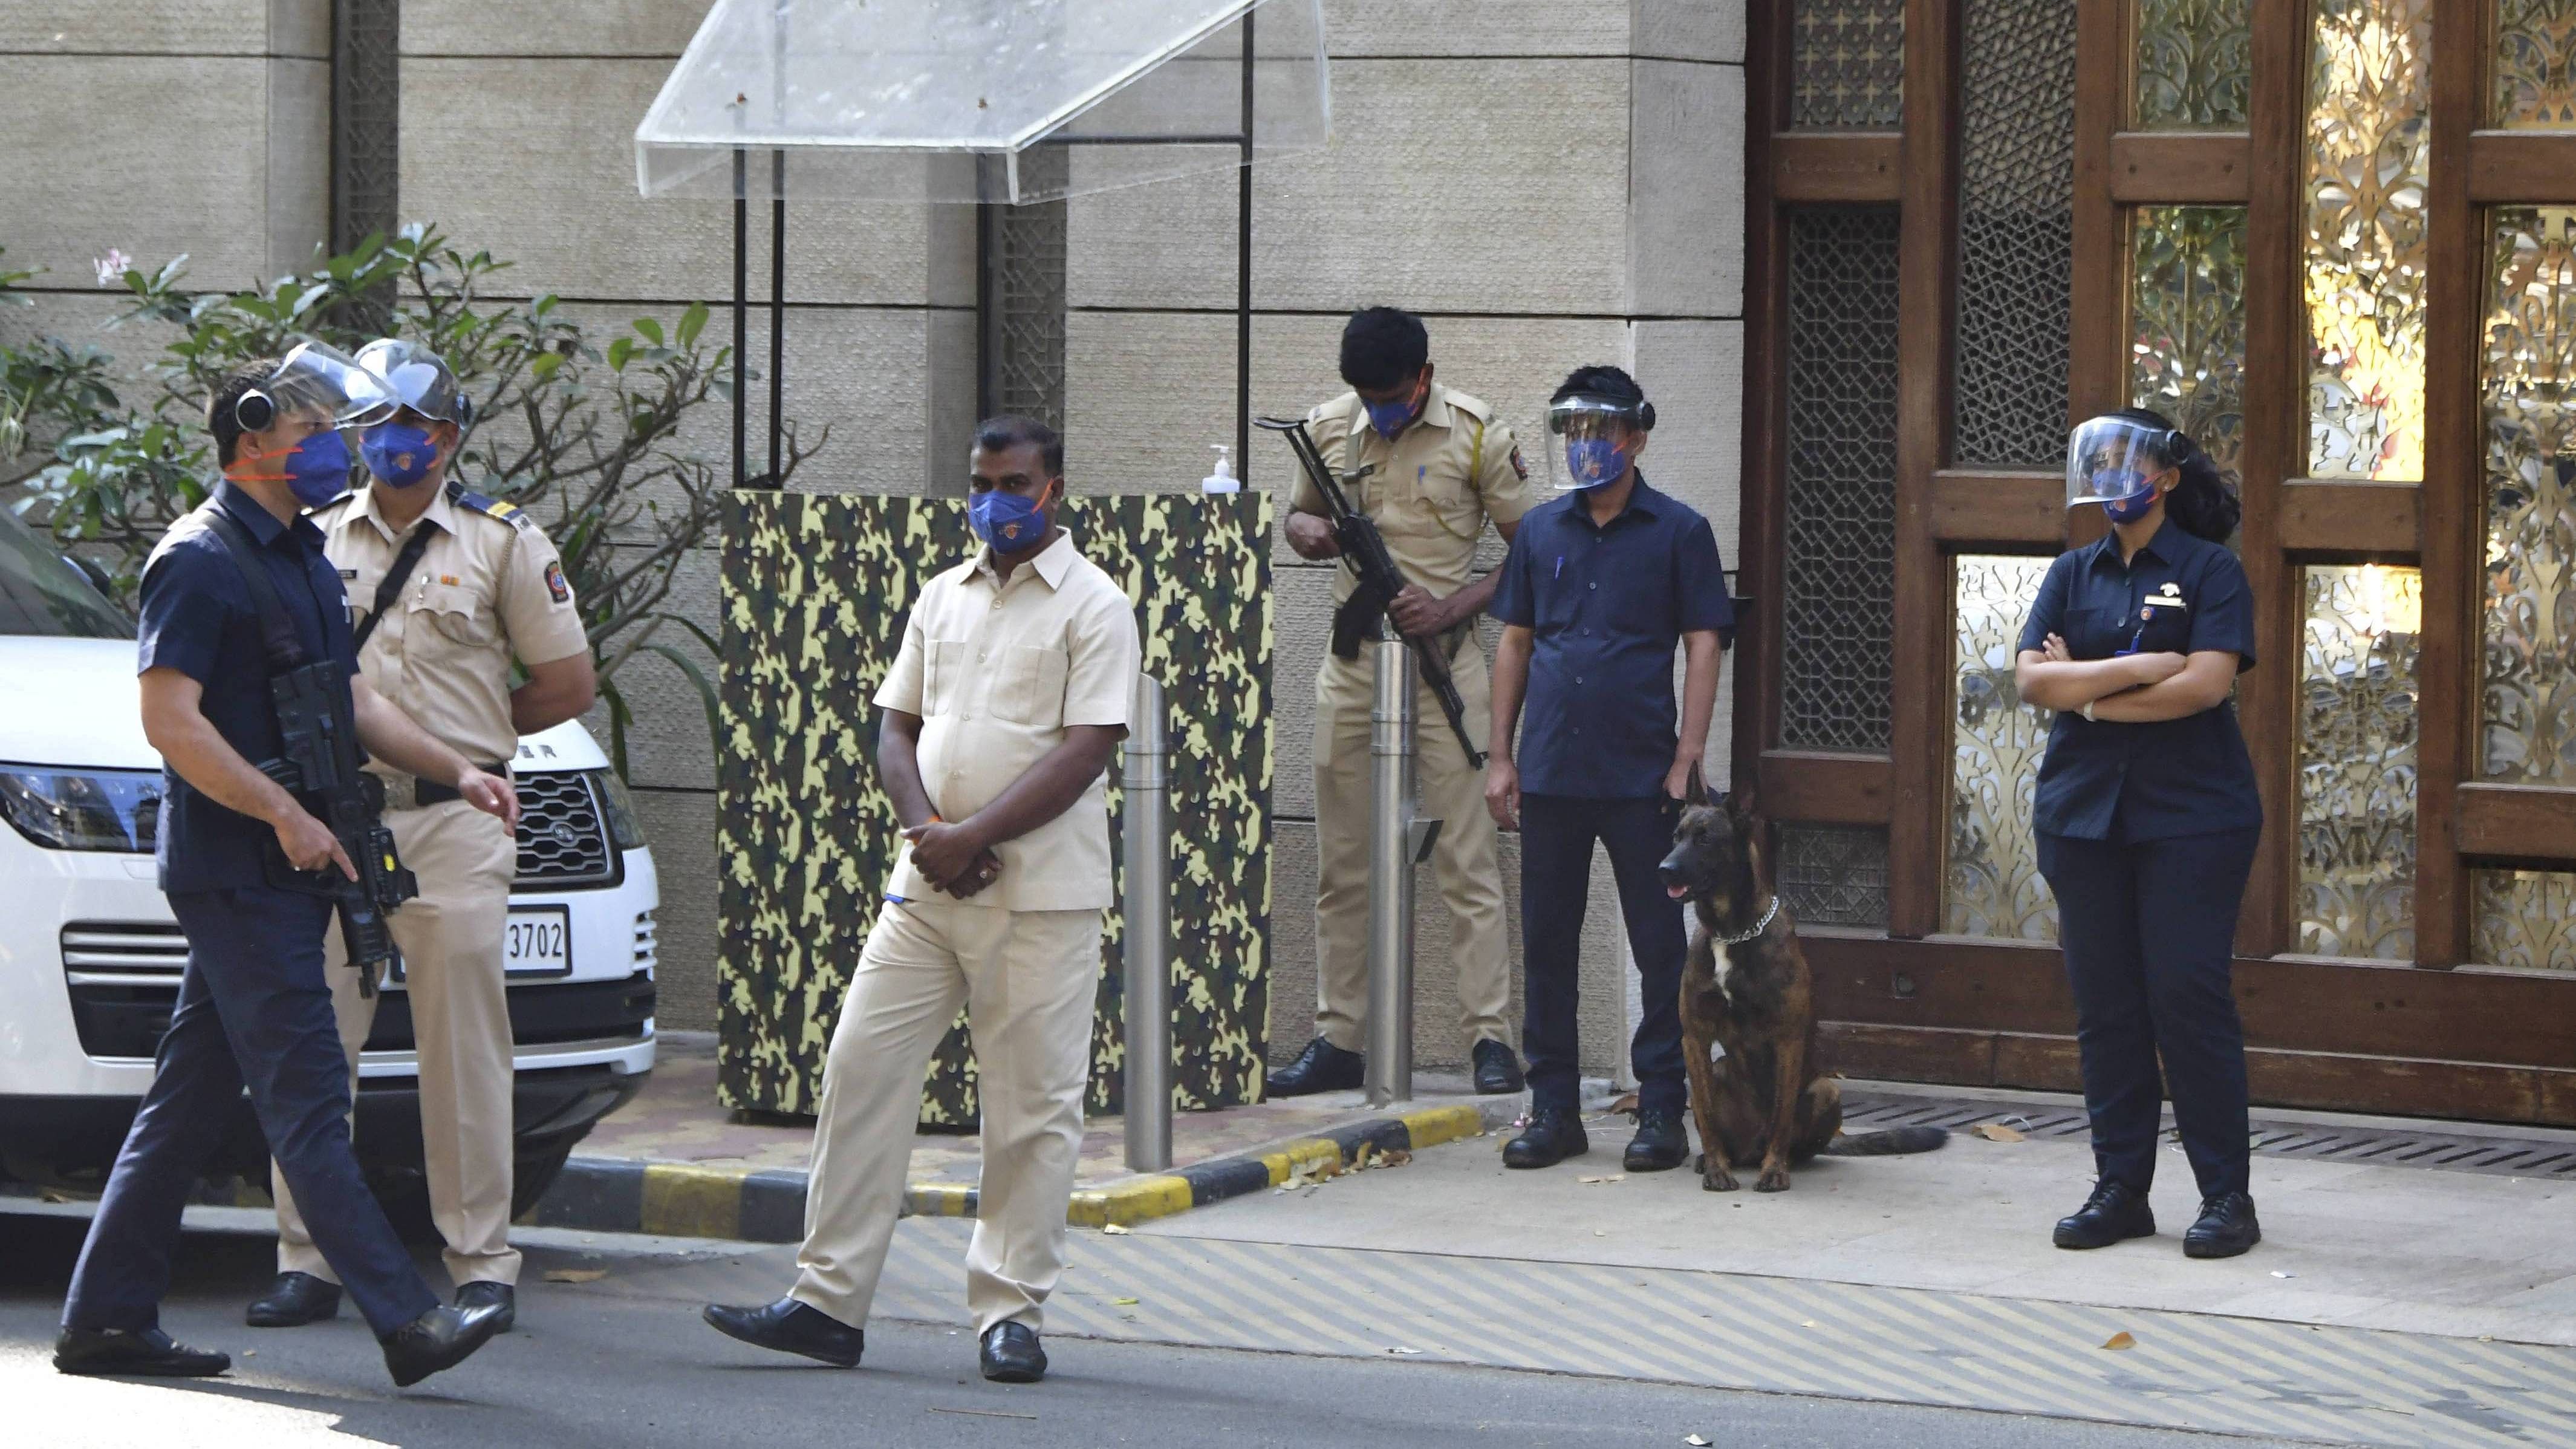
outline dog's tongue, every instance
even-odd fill
[[[1667,888],[1668,898],[1678,901],[1686,899],[1689,893],[1686,886],[1674,885]]]

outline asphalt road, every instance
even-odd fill
[[[1038,1387],[993,1387],[974,1375],[972,1339],[942,1324],[871,1324],[866,1367],[850,1373],[766,1356],[705,1329],[683,1292],[736,1278],[745,1300],[776,1290],[773,1260],[732,1267],[739,1245],[535,1234],[516,1333],[408,1394],[391,1389],[372,1340],[351,1311],[330,1325],[262,1333],[240,1325],[240,1306],[270,1275],[274,1240],[235,1228],[191,1230],[163,1323],[184,1340],[235,1354],[230,1378],[182,1384],[67,1379],[46,1358],[82,1221],[0,1211],[0,1438],[30,1447],[379,1444],[625,1449],[718,1444],[1061,1445],[1680,1445],[1694,1434],[1712,1444],[1907,1449],[1960,1445],[2103,1449],[2212,1443],[2209,1436],[1940,1409],[1717,1391],[1536,1373],[1052,1338],[1053,1377]],[[607,1271],[606,1282],[546,1283],[545,1271]],[[652,1278],[685,1279],[657,1292]]]

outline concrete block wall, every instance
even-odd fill
[[[1568,369],[1591,361],[1628,366],[1657,401],[1662,421],[1644,464],[1653,482],[1708,514],[1730,561],[1738,544],[1743,94],[1741,4],[1638,3],[1624,9],[1564,0],[1439,0],[1395,6],[1330,0],[1334,138],[1329,150],[1255,171],[1251,404],[1257,413],[1297,414],[1335,392],[1338,328],[1352,306],[1386,302],[1425,315],[1440,378],[1495,405],[1537,464],[1547,396]],[[1229,173],[1075,200],[1069,214],[1068,470],[1073,486],[1113,491],[1192,488],[1234,425],[1235,178]],[[1275,673],[1272,1060],[1285,1061],[1311,1036],[1314,1005],[1313,679],[1326,643],[1331,571],[1299,560],[1275,548],[1280,603]],[[1625,1054],[1620,931],[1605,860],[1596,869],[1584,949],[1586,1071],[1611,1076]],[[1416,1058],[1426,1065],[1460,1062],[1446,913],[1427,868],[1418,883]],[[1257,434],[1244,476],[1284,498],[1290,467],[1284,447]],[[1515,1017],[1519,998],[1517,840],[1506,837],[1503,863],[1514,916]],[[1724,781],[1731,702],[1721,697],[1710,755],[1712,778]]]
[[[1536,461],[1546,394],[1571,365],[1605,360],[1631,367],[1664,419],[1645,463],[1655,483],[1708,513],[1733,560],[1740,405],[1743,73],[1741,1],[1327,0],[1336,126],[1331,149],[1256,172],[1253,407],[1294,413],[1333,393],[1337,328],[1351,306],[1385,301],[1426,315],[1443,379],[1493,402]],[[0,154],[47,158],[3,181],[9,263],[49,265],[67,332],[99,321],[88,261],[113,244],[142,260],[188,251],[199,281],[232,283],[298,265],[327,231],[328,0],[144,0],[118,7],[0,8]],[[515,296],[552,291],[603,325],[727,296],[731,210],[721,202],[636,196],[631,131],[707,8],[707,0],[571,0],[537,23],[464,0],[410,0],[403,10],[401,213],[516,263],[503,284]],[[834,437],[799,480],[808,489],[917,493],[956,486],[975,406],[973,217],[967,209],[792,203],[787,411]],[[1233,430],[1235,204],[1230,172],[1077,200],[1070,213],[1067,417],[1072,486],[1097,491],[1191,488]],[[663,864],[664,1023],[713,1024],[713,767],[697,697],[677,670],[648,657],[620,677],[640,716],[631,743],[640,804]],[[1322,646],[1329,574],[1279,551],[1273,1047],[1284,1058],[1312,1029],[1312,678]],[[1624,1039],[1615,916],[1604,871],[1597,871],[1586,944],[1586,1070],[1608,1075]],[[1417,1057],[1458,1061],[1443,909],[1424,880]],[[714,558],[691,559],[672,604],[714,626]],[[1283,487],[1285,453],[1256,436],[1251,485]],[[752,291],[768,291],[766,214],[754,214]],[[1710,760],[1722,779],[1730,707],[1722,698]],[[711,414],[694,442],[720,457],[725,420]],[[753,316],[751,356],[766,362],[767,319]],[[1507,887],[1517,901],[1517,846],[1506,842]]]

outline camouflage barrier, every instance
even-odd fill
[[[815,1110],[826,1047],[899,844],[891,804],[876,780],[873,695],[896,654],[910,602],[926,579],[966,557],[971,543],[962,500],[744,492],[727,501],[722,561],[721,752],[718,764],[720,1099],[729,1107],[795,1113]],[[1074,497],[1061,517],[1078,546],[1137,601],[1146,669],[1165,682],[1171,713],[1172,914],[1177,1101],[1187,1109],[1246,1104],[1261,1096],[1267,1026],[1272,609],[1269,498],[1250,493]],[[1110,911],[1095,1024],[1090,1111],[1118,1111],[1123,1060],[1121,918]],[[934,1058],[925,1087],[923,1123],[971,1127],[976,1119],[973,1060],[962,1014]],[[1114,838],[1122,802],[1114,771],[1109,794]]]

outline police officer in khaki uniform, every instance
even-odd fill
[[[1044,1377],[1041,1308],[1064,1268],[1067,1212],[1080,1145],[1105,907],[1113,904],[1104,778],[1125,730],[1141,649],[1130,599],[1054,522],[1063,494],[1061,438],[1041,423],[1005,416],[980,424],[971,460],[970,523],[985,546],[971,559],[929,580],[913,605],[899,652],[874,700],[881,711],[876,763],[906,840],[833,1031],[818,1111],[799,1276],[789,1295],[764,1306],[708,1306],[704,1318],[729,1337],[847,1368],[854,1365],[901,1204],[928,1059],[964,1001],[977,1062],[982,1152],[978,1220],[966,1257],[967,1295],[986,1379],[1022,1384]]]
[[[352,602],[363,677],[438,739],[497,776],[517,754],[517,738],[579,716],[593,700],[596,681],[585,632],[555,548],[520,509],[447,483],[446,472],[472,419],[471,403],[442,359],[413,343],[385,338],[359,351],[360,362],[391,383],[403,409],[361,436],[369,484],[312,514]],[[389,916],[413,1021],[428,1189],[460,1307],[497,1304],[507,1331],[521,1255],[506,1241],[513,1177],[513,1066],[503,958],[507,903],[517,864],[514,832],[436,783],[401,774],[375,761],[388,786],[387,823],[420,894]],[[287,1327],[334,1317],[341,1293],[282,1179],[274,1176],[281,1275],[245,1316],[253,1327]],[[376,998],[362,995],[333,932],[328,977],[354,1092],[359,1051],[371,1028]],[[513,658],[529,677],[512,688]]]
[[[1307,419],[1320,453],[1337,472],[1372,469],[1351,491],[1353,505],[1376,522],[1396,564],[1411,582],[1389,610],[1403,633],[1443,640],[1471,731],[1488,727],[1488,667],[1472,633],[1494,590],[1493,577],[1473,577],[1475,549],[1489,520],[1507,543],[1536,496],[1513,435],[1484,402],[1434,382],[1424,324],[1396,308],[1355,312],[1342,335],[1339,373],[1354,389],[1316,408]],[[1350,661],[1327,654],[1317,684],[1314,757],[1319,863],[1317,915],[1318,1034],[1294,1062],[1269,1077],[1269,1094],[1282,1097],[1363,1085],[1373,663],[1366,650]],[[1423,813],[1444,821],[1433,859],[1452,922],[1452,954],[1476,1089],[1487,1094],[1519,1091],[1524,1079],[1508,1041],[1509,965],[1496,829],[1483,803],[1482,774],[1470,764],[1427,686],[1417,703],[1417,774]],[[1323,499],[1301,475],[1284,526],[1290,548],[1311,561],[1339,556]],[[1335,604],[1347,598],[1356,580],[1345,568],[1336,580]]]

